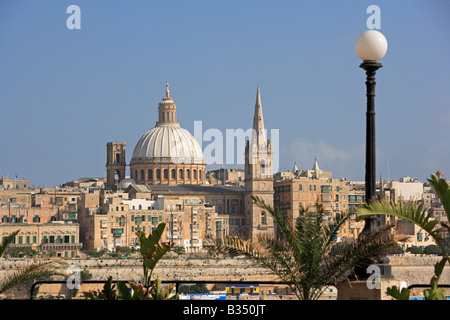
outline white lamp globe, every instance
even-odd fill
[[[358,37],[356,42],[355,49],[357,54],[363,61],[368,62],[377,62],[383,58],[387,51],[388,46],[387,41],[384,35],[380,32],[376,30],[367,30]]]

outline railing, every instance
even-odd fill
[[[272,281],[226,281],[214,280],[210,281],[206,280],[162,280],[161,283],[166,284],[175,284],[175,292],[179,294],[180,285],[189,284],[229,284],[252,285],[256,284],[261,285],[290,285],[286,282]],[[38,285],[47,284],[67,284],[69,280],[57,280],[53,281],[37,281],[32,284],[30,292],[30,300],[33,300],[34,293],[35,289]],[[85,284],[103,284],[107,282],[104,280],[88,280],[86,281],[81,281],[80,285]],[[429,284],[414,284],[407,287],[408,289],[421,288],[429,288],[432,286]],[[131,281],[125,280],[113,280],[112,283],[116,283],[121,282],[128,283]],[[450,288],[450,284],[441,284],[437,287]]]
[[[247,285],[256,285],[254,284],[263,285],[286,285],[290,284],[286,282],[270,281],[226,281],[214,280],[210,281],[206,280],[162,280],[161,283],[166,284],[175,284],[175,292],[179,294],[179,289],[180,285],[189,284],[227,284],[234,285],[232,284]],[[33,300],[34,293],[35,289],[38,285],[47,284],[67,284],[69,280],[56,280],[52,281],[37,281],[32,284],[30,292],[30,300]],[[80,286],[83,284],[102,284],[106,283],[106,280],[87,280],[85,281],[81,281]],[[131,281],[125,280],[113,280],[112,283],[116,283],[121,282],[128,283]]]

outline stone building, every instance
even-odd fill
[[[28,179],[20,179],[14,178],[16,179],[10,179],[8,174],[8,176],[2,176],[0,180],[0,189],[9,190],[27,190],[31,189],[30,180]]]
[[[90,196],[85,194],[82,218],[83,240],[86,250],[95,250],[106,249],[113,251],[118,247],[138,247],[137,233],[141,231],[147,234],[154,230],[161,223],[166,223],[166,228],[163,234],[162,241],[170,241],[176,246],[182,246],[189,252],[198,252],[208,245],[208,240],[217,236],[217,231],[221,231],[221,225],[216,217],[215,208],[205,202],[204,197],[183,194],[183,196],[171,195],[167,197],[149,192],[142,192],[134,193],[133,191],[138,186],[132,185],[127,188],[127,192],[108,192],[108,194]],[[100,200],[100,206],[94,206],[95,201],[90,203],[88,202],[97,196]]]
[[[331,171],[321,171],[316,158],[312,170],[299,170],[295,164],[291,175],[278,175],[281,179],[274,181],[274,203],[275,207],[288,221],[292,226],[299,217],[299,209],[308,208],[315,211],[315,205],[318,204],[322,205],[325,216],[330,218],[335,217],[337,213],[351,212],[358,205],[363,204],[365,200],[364,193],[364,188],[358,188],[359,184],[341,179],[333,179]],[[353,238],[357,236],[364,226],[364,222],[357,222],[353,216],[341,229],[337,239]]]
[[[79,256],[79,252],[82,247],[82,244],[79,240],[79,225],[76,223],[62,223],[57,221],[50,223],[37,224],[19,223],[10,223],[0,225],[0,238],[2,239],[16,231],[19,230],[19,231],[10,247],[13,248],[29,248],[45,252],[53,253],[57,257],[73,258]]]

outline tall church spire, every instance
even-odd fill
[[[253,123],[252,144],[258,147],[262,146],[266,146],[266,135],[264,126],[264,122],[261,102],[260,91],[259,85],[258,83],[257,89],[257,93],[255,107]]]

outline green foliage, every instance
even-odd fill
[[[186,252],[184,247],[182,246],[176,246],[172,248],[172,251],[178,255],[179,256],[184,255]]]
[[[290,226],[278,211],[265,204],[263,200],[257,197],[253,197],[254,202],[270,214],[283,234],[283,238],[275,238],[271,236],[262,236],[255,242],[236,237],[224,237],[216,240],[216,245],[211,250],[217,253],[228,254],[233,257],[241,255],[254,260],[274,273],[284,282],[289,283],[291,289],[296,295],[298,299],[307,300],[317,300],[327,287],[347,277],[354,268],[362,261],[378,257],[386,250],[396,245],[391,234],[388,230],[382,230],[369,236],[363,236],[354,241],[343,243],[330,254],[339,230],[350,217],[350,213],[338,215],[333,219],[329,220],[325,217],[322,206],[316,204],[316,210],[312,211],[308,208],[299,209],[299,217],[294,226]]]
[[[424,249],[421,247],[415,246],[411,246],[406,249],[406,251],[411,253],[414,254],[422,254],[424,253]]]
[[[398,300],[409,300],[410,294],[409,290],[405,288],[401,288],[403,289],[400,291],[397,286],[392,286],[394,287],[387,288],[387,294],[393,297]]]
[[[435,245],[428,245],[430,246],[426,246],[423,251],[425,255],[426,254],[434,254],[439,255],[443,253],[439,246]]]
[[[116,288],[115,290],[116,285],[112,283],[112,277],[109,277],[107,281],[105,283],[102,290],[100,292],[91,290],[92,291],[83,292],[84,297],[91,300],[116,300],[117,298],[117,293]]]
[[[178,298],[178,294],[174,295],[170,297],[171,292],[173,291],[174,287],[173,285],[169,285],[166,289],[161,284],[161,280],[157,279],[154,284],[150,287],[150,294],[153,300],[177,300]]]
[[[21,230],[18,230],[12,233],[12,234],[8,236],[3,238],[2,243],[0,246],[0,257],[2,257],[9,245],[14,241],[15,237],[20,231]]]
[[[179,291],[179,293],[184,294],[207,294],[211,292],[207,289],[207,288],[206,284],[202,283],[204,284],[185,285],[180,286]]]
[[[387,251],[387,254],[403,254],[404,252],[403,247],[402,249],[399,245],[398,247],[395,247]]]
[[[104,287],[103,291],[99,292],[90,291],[84,293],[85,298],[97,300],[147,300],[151,299],[156,300],[174,300],[178,299],[178,294],[170,296],[173,290],[173,284],[166,287],[161,285],[161,280],[152,281],[152,274],[155,267],[159,260],[172,248],[172,244],[168,243],[164,243],[160,241],[165,228],[165,223],[160,223],[154,231],[150,233],[148,237],[142,232],[137,233],[140,248],[139,252],[143,259],[144,283],[142,284],[131,282],[128,285],[123,282],[117,282],[117,291],[112,284],[112,278],[110,277]]]
[[[174,246],[170,243],[164,243],[160,242],[163,232],[165,228],[165,223],[160,223],[154,231],[150,233],[148,237],[146,237],[144,232],[138,232],[138,239],[140,246],[140,253],[143,259],[144,279],[145,282],[144,285],[147,286],[151,283],[151,279],[152,273],[158,261]]]
[[[52,270],[55,263],[63,264],[65,262],[57,261],[50,261],[48,262],[38,262],[30,264],[21,269],[16,270],[13,274],[7,277],[3,278],[0,284],[0,293],[3,293],[10,289],[14,288],[18,285],[25,283],[32,280],[49,277],[55,275],[67,276],[66,274]],[[8,250],[8,246],[14,241],[15,237],[19,232],[19,229],[3,239],[0,247],[0,258]]]
[[[426,300],[446,300],[445,295],[445,288],[439,288],[438,286],[439,280],[446,262],[447,262],[447,258],[445,256],[440,262],[435,265],[434,271],[434,275],[431,281],[431,288],[429,289],[424,290],[424,295]]]
[[[432,237],[436,244],[437,249],[433,247],[427,249],[427,252],[438,252],[444,256],[442,260],[435,265],[435,272],[431,282],[431,288],[424,290],[425,299],[430,300],[441,300],[444,296],[444,288],[438,288],[440,276],[447,261],[450,261],[448,246],[444,246],[444,240],[440,237],[440,232],[445,230],[450,231],[449,225],[447,224],[450,219],[450,188],[448,182],[444,179],[438,179],[436,175],[431,175],[431,179],[426,180],[435,191],[444,209],[447,216],[447,223],[441,222],[439,226],[437,221],[432,219],[427,210],[423,208],[423,204],[418,206],[414,203],[403,204],[402,202],[398,203],[382,201],[377,201],[365,206],[356,209],[357,213],[361,215],[361,218],[376,214],[381,215],[392,215],[412,222],[427,232]],[[399,297],[398,292],[392,288],[387,293],[391,295],[395,298]],[[415,253],[421,252],[417,249],[408,249],[406,250]]]
[[[104,256],[106,253],[107,252],[106,249],[103,249],[99,250],[93,250],[88,252],[88,255],[93,257],[98,258]]]

